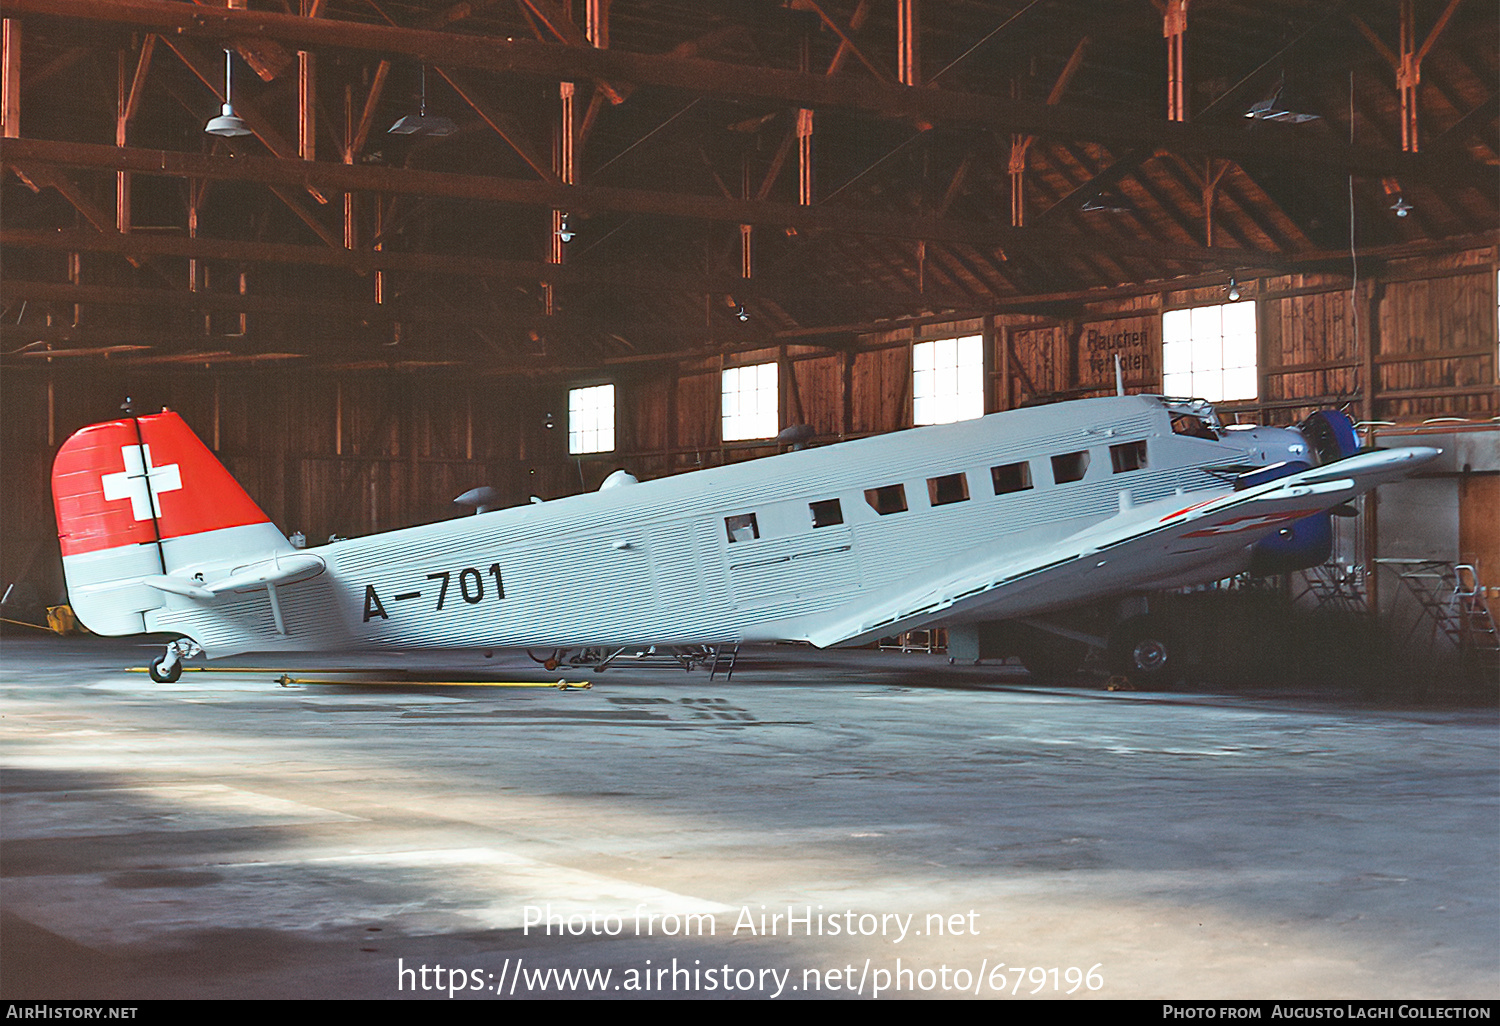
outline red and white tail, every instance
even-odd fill
[[[84,427],[64,442],[54,462],[52,485],[65,574],[71,603],[80,620],[96,633],[116,635],[149,631],[146,614],[165,605],[168,594],[197,595],[205,584],[239,567],[294,551],[265,514],[175,412],[158,413]]]

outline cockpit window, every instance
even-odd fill
[[[1180,414],[1173,417],[1171,423],[1173,432],[1177,434],[1217,441],[1218,435],[1214,430],[1205,420],[1190,414]]]

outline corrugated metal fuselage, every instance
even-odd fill
[[[224,596],[208,605],[168,596],[165,607],[146,613],[149,628],[191,636],[213,657],[260,649],[566,647],[633,644],[696,645],[809,638],[819,626],[890,593],[951,573],[1002,548],[1020,554],[1100,523],[1127,506],[1190,492],[1200,499],[1229,490],[1202,467],[1241,460],[1245,451],[1230,443],[1173,433],[1169,412],[1155,397],[1137,396],[1082,401],[997,414],[973,421],[905,431],[308,549],[326,561],[323,575],[276,589],[285,633],[278,630],[265,589]],[[1059,596],[1059,606],[1092,596]]]

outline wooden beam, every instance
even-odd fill
[[[431,68],[449,84],[465,103],[522,158],[524,162],[544,180],[560,184],[562,180],[545,159],[540,156],[523,129],[514,118],[481,102],[473,84],[461,79],[457,73],[435,65]]]
[[[299,46],[405,54],[447,65],[550,80],[622,81],[682,90],[693,94],[770,100],[811,109],[845,109],[893,119],[983,127],[1000,131],[1087,139],[1107,144],[1160,146],[1186,153],[1226,157],[1241,162],[1287,162],[1334,167],[1361,175],[1436,175],[1445,172],[1441,162],[1422,161],[1413,155],[1354,146],[1333,138],[1313,139],[1289,126],[1259,124],[1253,133],[1238,125],[1190,124],[1121,117],[1113,111],[1045,104],[931,88],[915,89],[864,80],[703,60],[415,29],[252,11],[229,10],[155,0],[7,0],[10,15],[42,15],[128,25],[177,38],[206,38],[218,41],[243,36],[281,40]]]
[[[869,57],[853,38],[853,32],[858,31],[857,26],[847,29],[836,19],[832,17],[818,0],[794,0],[793,9],[812,10],[841,42],[834,59],[835,63],[840,62],[844,53],[852,53],[878,80],[889,83],[893,83],[898,80],[887,70]]]
[[[1101,249],[1098,239],[924,215],[895,214],[823,205],[788,204],[588,185],[567,186],[550,183],[377,166],[363,166],[246,155],[229,156],[24,139],[9,142],[0,157],[6,164],[87,167],[193,179],[241,181],[333,192],[355,191],[474,200],[572,211],[605,211],[740,224],[761,224],[803,230],[964,243],[984,248],[1086,254]],[[1281,255],[1269,252],[1184,245],[1166,247],[1136,240],[1123,240],[1106,247],[1120,254],[1179,261],[1276,267],[1284,261]]]
[[[0,27],[0,136],[17,139],[20,135],[20,56],[22,31],[20,21],[6,17]]]

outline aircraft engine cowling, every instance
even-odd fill
[[[1257,542],[1252,548],[1251,573],[1262,576],[1289,572],[1321,564],[1332,555],[1333,541],[1330,513],[1322,513],[1295,521],[1272,535]],[[1348,415],[1336,410],[1322,410],[1311,415],[1295,429],[1282,429],[1296,434],[1305,440],[1307,452],[1316,458],[1318,465],[1326,465],[1356,454],[1360,448],[1353,424]],[[1242,476],[1236,487],[1244,487],[1287,476],[1309,468],[1306,462],[1294,460]]]

